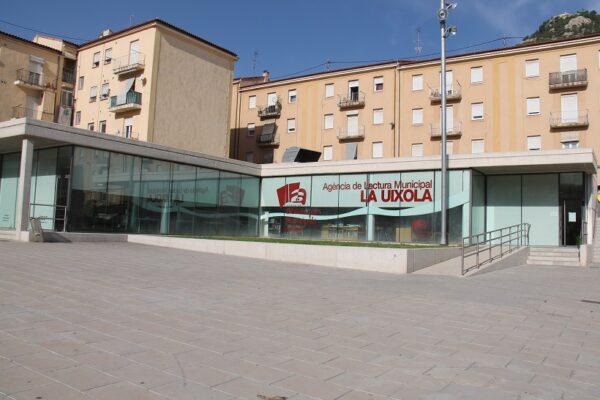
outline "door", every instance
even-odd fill
[[[577,94],[566,94],[561,96],[561,121],[564,123],[570,123],[577,122],[578,118],[578,109]]]
[[[37,119],[39,118],[39,112],[41,104],[41,100],[42,100],[40,96],[31,95],[27,95],[26,100],[26,108],[23,116],[25,117]]]
[[[354,136],[358,135],[358,130],[359,132],[358,125],[358,115],[354,114],[355,115],[348,115],[347,118],[347,128],[348,136]]]
[[[446,71],[446,93],[451,95],[453,90],[453,71]],[[441,86],[442,88],[441,81],[441,71],[440,74],[440,93],[441,91]]]
[[[448,133],[452,133],[455,131],[454,130],[453,107],[451,106],[447,106],[446,109],[446,123],[447,131]]]
[[[560,72],[563,73],[577,70],[577,59],[575,54],[570,54],[572,55],[564,55],[560,57]]]
[[[564,246],[574,246],[580,244],[581,240],[581,229],[582,225],[581,221],[582,217],[582,205],[580,200],[566,199],[562,201],[561,208],[562,213],[561,218],[561,244]]]
[[[29,69],[28,82],[35,85],[42,85],[43,60],[44,59],[34,58],[30,58]]]
[[[124,131],[125,135],[123,135],[127,138],[131,138],[133,134],[133,117],[128,117],[124,119]]]
[[[269,93],[267,96],[267,106],[275,106],[277,103],[277,94],[275,93]]]
[[[137,41],[133,41],[130,43],[129,60],[129,64],[134,64],[138,63],[139,55],[139,40],[135,40]]]
[[[359,81],[357,80],[351,80],[353,81],[349,81],[349,100],[354,101],[358,101],[359,99]]]

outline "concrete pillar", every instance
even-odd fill
[[[18,240],[28,241],[29,211],[30,205],[31,178],[33,159],[33,151],[34,147],[33,142],[29,139],[24,139],[22,143],[22,147],[20,163],[20,167],[17,191],[17,198],[15,222],[15,229]]]
[[[367,241],[374,241],[375,239],[375,215],[371,214],[367,214]]]

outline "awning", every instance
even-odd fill
[[[126,100],[127,93],[131,90],[133,89],[135,82],[135,78],[130,78],[126,80],[125,79],[123,90],[118,94],[117,99],[117,103],[118,105],[123,104],[125,104]]]

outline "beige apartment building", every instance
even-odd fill
[[[156,19],[116,32],[106,31],[97,39],[80,46],[77,63],[74,126],[100,132],[213,155],[227,156],[229,148],[228,136],[233,67],[237,57],[234,53],[160,20]]]
[[[284,151],[289,147],[298,146],[322,152],[321,161],[331,160],[434,156],[440,154],[440,59],[414,62],[400,62],[360,67],[244,86],[236,80],[231,130],[233,158],[263,163],[280,162]],[[600,35],[512,47],[447,57],[448,152],[456,154],[545,150],[581,147],[590,147],[600,155],[600,137],[592,133],[600,122]]]
[[[69,42],[38,36],[31,41],[0,31],[0,121],[25,117],[69,125],[71,122],[75,61],[77,45]]]
[[[232,158],[259,163],[281,162],[281,157],[288,147],[299,147],[323,152],[321,160],[362,159],[376,157],[394,157],[395,119],[397,84],[396,62],[390,62],[273,81],[268,81],[257,83],[245,84],[245,79],[237,79],[234,83],[233,109],[231,127]]]

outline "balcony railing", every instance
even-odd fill
[[[53,122],[54,118],[52,113],[45,112],[41,110],[32,109],[21,106],[14,106],[12,109],[12,118],[29,118],[51,122]]]
[[[279,135],[275,133],[271,133],[269,134],[264,134],[258,135],[256,139],[258,146],[275,146],[279,145]]]
[[[458,136],[462,135],[462,122],[457,122],[447,126],[447,130],[446,132],[447,136]],[[439,123],[431,124],[429,129],[431,138],[441,138],[441,128]]]
[[[44,90],[44,87],[42,83],[42,78],[41,74],[23,68],[16,71],[16,78],[15,85],[38,89],[39,90]]]
[[[137,53],[131,54],[114,59],[112,59],[113,69],[113,73],[118,75],[123,74],[140,71],[145,68],[145,55],[139,52]]]
[[[357,93],[351,93],[347,96],[338,96],[338,106],[340,109],[355,108],[364,107],[365,103],[365,95],[362,91]]]
[[[580,70],[575,70],[563,72],[553,72],[549,74],[549,89],[556,89],[576,87],[587,86],[588,82],[587,69],[578,69]]]
[[[356,129],[350,129],[340,128],[339,127],[337,136],[340,141],[342,141],[349,140],[347,141],[356,140],[363,140],[365,135],[365,130],[363,126],[361,126]]]
[[[118,131],[116,134],[116,136],[128,139],[134,140],[138,140],[139,136],[138,132],[126,131],[122,132]]]
[[[73,85],[75,84],[75,70],[63,69],[62,74],[62,81],[65,83]]]
[[[269,118],[278,117],[280,116],[282,107],[281,104],[277,103],[278,104],[263,107],[259,107],[258,112],[258,116],[261,118]]]
[[[460,101],[462,98],[461,88],[460,84],[457,82],[446,90],[446,97],[447,101]],[[438,88],[439,89],[430,89],[430,102],[440,102],[442,95],[442,90]]]
[[[109,110],[113,112],[127,111],[141,108],[142,94],[138,92],[132,91],[128,91],[125,96],[121,95],[115,96],[110,97],[110,106]]]
[[[550,112],[550,127],[555,129],[560,128],[576,128],[585,127],[589,126],[588,110],[580,110],[576,111],[554,112]]]

